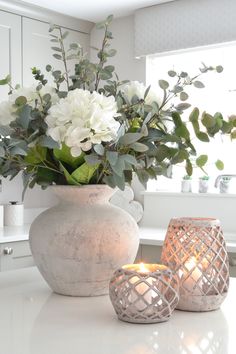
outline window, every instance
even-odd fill
[[[200,89],[190,87],[186,90],[190,96],[188,102],[192,104],[192,109],[195,105],[202,111],[206,110],[208,113],[213,114],[218,111],[223,113],[224,117],[236,114],[236,42],[218,47],[210,47],[186,52],[182,52],[160,56],[148,56],[147,61],[146,75],[147,77],[147,84],[157,85],[158,79],[166,79],[170,82],[175,83],[174,79],[168,76],[167,72],[172,69],[178,72],[185,71],[193,76],[199,73],[199,67],[204,63],[208,66],[213,66],[222,65],[225,71],[219,74],[214,71],[202,75],[200,79],[204,84],[206,88]],[[218,159],[223,160],[225,167],[222,173],[231,174],[236,174],[236,141],[231,141],[229,137],[216,136],[218,137],[209,144],[200,142],[196,139],[194,143],[197,148],[198,155],[207,153],[209,157],[208,164],[206,167],[207,172],[213,181],[220,173],[215,166],[215,161]],[[163,177],[159,178],[157,183],[150,182],[149,187],[154,188],[179,190],[180,180],[185,174],[184,165],[180,166],[175,166],[173,170],[173,181],[168,181]],[[197,179],[204,174],[201,170],[195,169],[193,179]],[[190,114],[191,108],[186,111],[186,115]]]

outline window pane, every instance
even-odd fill
[[[147,84],[156,85],[159,79],[166,79],[170,82],[175,83],[175,79],[170,78],[167,74],[168,70],[174,70],[178,72],[185,71],[192,77],[200,73],[199,69],[203,62],[207,66],[213,66],[222,65],[225,71],[219,74],[214,71],[204,74],[198,79],[204,83],[205,88],[201,89],[190,87],[186,90],[190,97],[188,102],[192,104],[192,109],[195,105],[203,112],[204,110],[213,115],[217,111],[222,112],[225,118],[236,113],[236,44],[234,43],[215,48],[207,48],[163,56],[151,56],[147,58]],[[206,168],[209,175],[213,179],[221,173],[236,174],[236,141],[231,142],[230,137],[222,137],[220,135],[209,144],[200,142],[194,138],[194,143],[197,148],[199,154],[207,153],[209,157],[209,162]],[[179,190],[179,181],[185,174],[184,166],[175,166],[173,176],[176,180],[168,183],[165,178],[160,178],[158,185],[164,189],[166,184],[168,188]],[[218,159],[224,160],[225,168],[223,172],[218,171],[215,166],[215,161]],[[204,173],[195,168],[194,175],[196,179]],[[186,113],[186,121],[191,110],[191,107]]]

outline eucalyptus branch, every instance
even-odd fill
[[[62,56],[62,60],[64,64],[65,70],[65,79],[67,86],[68,92],[69,90],[69,82],[68,69],[67,65],[66,54],[64,44],[62,31],[61,27],[58,27],[60,35],[59,42],[61,47],[62,53],[61,51]]]
[[[99,69],[98,69],[96,73],[95,84],[95,91],[99,90],[98,89],[99,84],[100,80],[100,72],[102,69],[106,60],[104,58],[105,48],[107,40],[107,36],[108,26],[106,23],[105,28],[104,37],[102,43],[102,47],[100,51],[100,60],[98,66]]]

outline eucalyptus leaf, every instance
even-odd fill
[[[202,123],[206,128],[210,128],[214,126],[215,126],[216,122],[215,118],[209,114],[205,112],[204,112],[202,116]]]
[[[118,156],[118,157],[115,164],[111,164],[111,167],[114,173],[121,177],[123,174],[124,169],[125,171],[125,160],[120,156]]]
[[[53,54],[53,57],[58,60],[62,60],[62,56],[58,54],[54,53],[56,54]]]
[[[196,160],[196,165],[201,168],[202,167],[206,165],[204,164],[206,164],[208,160],[208,156],[206,155],[200,155]]]
[[[0,147],[0,156],[1,158],[5,157],[5,150],[1,145]]]
[[[193,167],[191,161],[188,159],[187,158],[185,168],[188,175],[191,176],[193,172]]]
[[[201,89],[199,88],[203,88],[206,86],[200,81],[197,80],[193,82],[194,87]]]
[[[22,106],[26,104],[27,102],[27,101],[26,97],[22,96],[21,96],[17,97],[17,99],[15,100],[15,104],[18,106]]]
[[[204,132],[199,131],[196,135],[199,140],[203,142],[208,142],[210,141],[208,135]]]
[[[90,155],[86,155],[85,154],[84,159],[87,163],[87,164],[92,165],[96,165],[100,163],[101,161],[97,155],[95,154],[88,154]]]
[[[133,144],[133,143],[138,141],[139,140],[143,137],[143,134],[139,133],[128,133],[124,134],[119,140],[119,143],[122,145],[128,145]]]
[[[10,75],[7,75],[5,78],[0,80],[0,85],[6,85],[10,83],[11,82],[11,78]]]
[[[216,66],[216,70],[218,74],[219,73],[223,72],[223,67],[221,65],[217,65],[219,66]]]
[[[182,101],[186,101],[189,97],[187,93],[185,92],[181,92],[180,95],[180,100]]]
[[[116,151],[107,151],[106,153],[106,157],[110,164],[111,165],[113,166],[116,165],[118,157],[118,152]]]
[[[169,69],[168,74],[170,77],[175,77],[177,74],[175,71],[171,70],[170,71]]]
[[[218,170],[222,171],[224,168],[224,163],[220,160],[219,159],[215,162],[215,166],[216,166]]]
[[[125,187],[125,178],[123,173],[121,176],[114,173],[113,177],[115,185],[121,190],[124,191]]]
[[[62,52],[62,49],[58,47],[51,47],[51,49],[57,52]]]
[[[70,43],[70,49],[75,50],[77,50],[79,47],[78,43]]]
[[[41,146],[46,147],[52,149],[59,148],[59,144],[49,136],[42,136],[39,141],[39,142]]]
[[[10,153],[14,156],[14,155],[27,156],[27,152],[23,149],[21,147],[15,146],[14,147],[10,149]]]
[[[0,136],[5,137],[9,136],[13,132],[12,128],[6,125],[7,126],[3,125],[0,125]]]
[[[18,120],[20,125],[23,127],[21,128],[28,129],[29,124],[31,119],[31,112],[32,108],[28,105],[24,105],[21,110],[19,116]]]
[[[144,144],[137,142],[134,143],[129,146],[135,151],[138,152],[145,152],[149,150],[148,146]]]
[[[94,150],[98,155],[103,156],[105,152],[105,150],[102,144],[97,144],[93,146]]]
[[[108,176],[106,176],[103,178],[103,182],[112,188],[115,188],[116,186],[116,181],[115,183],[114,179],[112,175]]]
[[[190,122],[194,122],[198,121],[199,117],[199,110],[196,106],[191,113],[189,117]]]
[[[181,103],[177,105],[176,108],[176,109],[180,111],[185,110],[191,107],[191,104],[187,103]]]
[[[167,81],[163,80],[159,80],[158,82],[161,89],[165,90],[169,87],[169,83]]]
[[[107,53],[108,56],[111,57],[115,56],[117,52],[115,49],[110,49]]]

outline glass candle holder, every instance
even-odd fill
[[[209,311],[217,309],[221,304],[227,295],[229,283],[229,265],[225,242],[219,220],[211,218],[199,218],[186,217],[182,218],[172,218],[169,224],[164,244],[161,258],[162,262],[175,271],[176,271],[180,279],[180,298],[177,309],[189,311]]]
[[[178,292],[179,286],[179,279],[177,275],[166,266],[157,264],[144,264],[136,264],[126,265],[116,271],[111,279],[109,289],[110,298],[117,315],[120,320],[135,323],[153,323],[167,321],[176,307],[179,300],[179,296]]]

